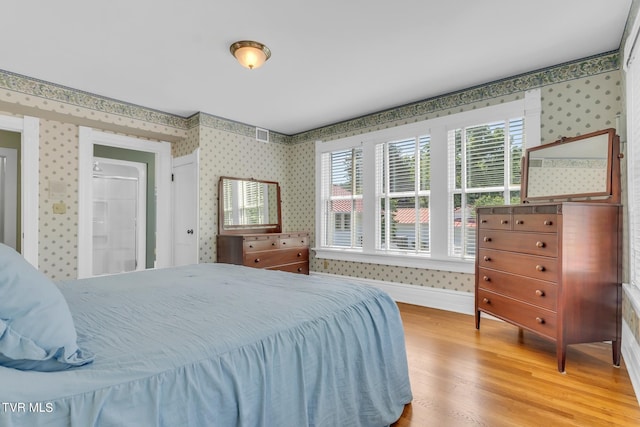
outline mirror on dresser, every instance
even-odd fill
[[[309,234],[305,232],[283,232],[282,225],[280,186],[278,182],[246,178],[220,177],[218,185],[218,234],[216,242],[217,262],[234,264],[257,268],[285,271],[304,274],[309,274]]]
[[[281,232],[280,189],[278,182],[244,178],[220,177],[219,184],[219,234],[255,232]]]
[[[525,152],[521,193],[523,202],[536,202],[556,200],[587,200],[611,202],[619,202],[618,196],[621,189],[611,187],[618,184],[614,175],[619,174],[617,158],[619,153],[619,140],[614,129],[607,129],[571,138],[563,138],[554,142],[529,149]]]
[[[564,372],[567,346],[572,344],[611,341],[613,365],[619,366],[621,346],[621,280],[622,212],[620,188],[620,166],[619,139],[614,129],[607,129],[582,136],[567,138],[527,150],[524,159],[521,191],[523,204],[476,207],[475,313],[476,328],[480,329],[481,313],[501,319],[519,328],[556,342],[557,371]]]

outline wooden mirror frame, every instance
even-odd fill
[[[279,183],[275,181],[260,180],[252,178],[241,178],[225,176],[220,176],[218,184],[218,233],[222,235],[227,234],[243,234],[282,233],[281,207],[281,196]],[[277,223],[269,224],[241,225],[225,227],[224,222],[225,213],[224,212],[224,180],[247,181],[275,185],[277,200]]]
[[[569,138],[564,137],[554,142],[527,149],[522,162],[521,199],[523,203],[534,203],[558,201],[583,201],[621,204],[620,162],[621,157],[619,137],[613,128],[611,128]],[[570,194],[554,194],[546,196],[528,196],[529,169],[529,161],[530,153],[545,149],[576,142],[598,136],[604,134],[608,134],[608,155],[606,179],[606,191],[601,192]]]

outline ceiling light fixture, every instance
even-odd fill
[[[255,69],[259,67],[271,57],[271,50],[263,44],[258,42],[244,40],[246,41],[240,41],[233,43],[230,47],[230,52],[238,61],[244,67],[251,69]]]

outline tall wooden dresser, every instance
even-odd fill
[[[476,246],[475,316],[476,328],[480,328],[481,313],[486,313],[556,342],[557,369],[564,373],[567,345],[588,342],[611,341],[613,365],[619,366],[621,343],[621,250],[622,208],[617,195],[600,201],[538,202],[534,197],[530,203],[507,206],[489,206],[476,208],[477,239]],[[617,144],[613,144],[612,153],[617,153]],[[619,173],[614,166],[612,173]]]

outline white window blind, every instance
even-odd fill
[[[627,62],[627,108],[628,138],[628,158],[627,165],[629,217],[630,273],[630,283],[636,287],[640,286],[640,161],[640,63],[635,52]]]
[[[521,158],[523,153],[524,117],[510,119],[455,129],[448,131],[450,172],[449,179],[450,196],[449,247],[451,256],[471,257],[475,255],[475,241],[476,235],[475,206],[500,205],[518,203],[520,198],[520,180]]]
[[[351,248],[362,248],[362,203],[363,197],[362,186],[362,148],[354,148],[346,150],[341,150],[325,154],[325,158],[323,162],[323,182],[327,183],[327,197],[323,204],[326,229],[324,235],[324,241],[327,246]]]
[[[268,223],[267,213],[269,208],[265,197],[266,185],[262,183],[247,181],[225,180],[223,185],[225,186],[223,205],[225,213],[224,220],[226,225],[248,224],[251,225]]]
[[[472,273],[475,232],[475,204],[504,204],[519,199],[521,158],[525,139],[525,119],[526,123],[526,139],[536,146],[540,140],[540,90],[526,92],[524,99],[351,136],[340,139],[316,142],[316,257],[320,258]]]
[[[430,241],[429,236],[430,136],[422,136],[402,140],[378,144],[376,148],[377,215],[377,227],[380,231],[377,242],[377,249],[407,251],[418,253],[429,253]]]

